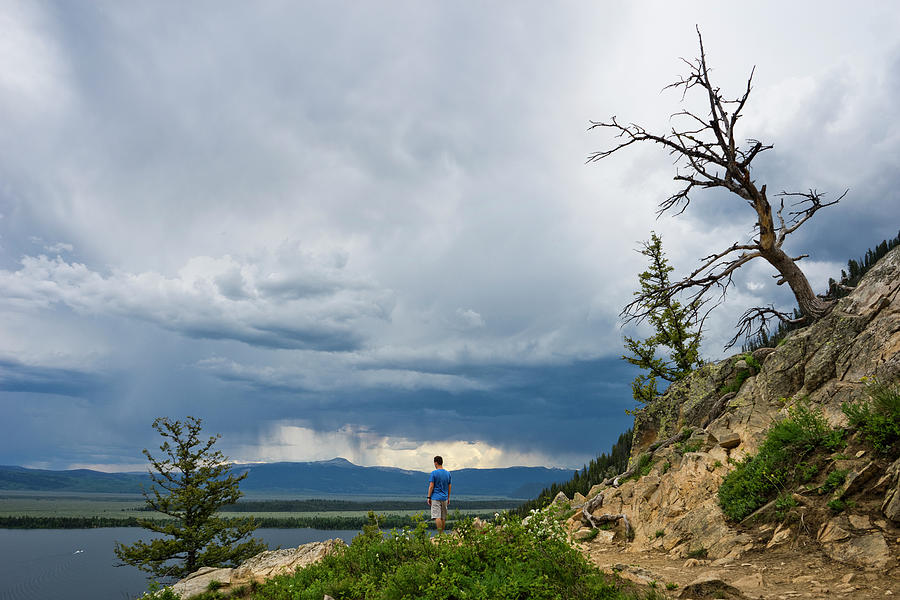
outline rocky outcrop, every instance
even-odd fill
[[[895,522],[900,523],[900,459],[898,459],[887,470],[883,476],[876,484],[875,489],[878,490],[885,489],[884,500],[882,506],[882,511],[885,516]]]
[[[585,507],[568,520],[572,532],[612,516],[624,516],[612,526],[614,541],[628,551],[662,550],[674,557],[701,557],[713,560],[735,559],[752,548],[788,544],[797,536],[797,529],[783,528],[769,532],[764,544],[727,521],[718,505],[717,490],[731,468],[730,461],[755,453],[770,424],[784,416],[788,407],[802,400],[821,410],[832,425],[846,425],[841,403],[861,399],[866,394],[864,377],[886,382],[900,380],[900,247],[887,254],[864,278],[850,295],[840,300],[828,317],[791,335],[776,348],[760,349],[751,356],[737,356],[700,368],[670,387],[664,396],[636,413],[634,427],[633,462],[643,455],[644,472],[615,486],[595,487],[587,494]],[[897,537],[872,527],[858,527],[861,516],[854,516],[856,523],[828,522],[817,537],[822,549],[834,559],[864,568],[884,568],[894,563],[891,546]],[[883,466],[859,456],[841,465],[848,471],[847,480],[834,497],[841,500],[864,492],[882,494],[881,514],[900,524],[900,460],[883,471]],[[806,500],[799,496],[795,499],[801,507]],[[630,523],[632,532],[621,524]]]
[[[882,570],[893,562],[893,557],[883,534],[879,531],[873,531],[868,518],[855,515],[841,515],[830,520],[821,527],[818,533],[817,538],[823,549],[832,559],[864,569],[871,570]]]
[[[726,600],[743,600],[746,598],[739,589],[726,583],[716,576],[703,576],[690,583],[680,591],[679,598],[686,598],[701,599],[710,598]]]
[[[263,552],[249,559],[236,568],[218,568],[204,567],[178,582],[170,588],[184,600],[209,590],[211,582],[217,589],[226,590],[255,582],[261,582],[277,575],[292,573],[297,569],[317,562],[329,554],[346,545],[341,539],[332,539],[321,542],[314,542],[301,545],[295,548],[283,549]]]
[[[203,567],[171,586],[171,590],[181,598],[187,599],[200,594],[210,589],[211,585],[215,585],[217,589],[222,585],[226,585],[230,580],[233,569],[227,568]]]

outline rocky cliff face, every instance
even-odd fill
[[[728,523],[718,504],[717,491],[733,460],[755,453],[771,423],[785,416],[787,408],[801,400],[822,411],[832,425],[847,425],[840,403],[862,398],[866,394],[864,377],[886,382],[900,380],[900,247],[883,258],[848,297],[842,299],[827,318],[794,334],[776,348],[757,350],[749,360],[738,356],[705,366],[671,387],[662,398],[639,411],[635,418],[633,461],[651,465],[650,474],[614,487],[595,486],[581,504],[597,517],[619,516],[615,531],[596,536],[597,543],[619,539],[627,551],[664,550],[674,557],[701,556],[731,561],[749,550],[786,542],[793,536],[784,527],[753,530]],[[840,464],[849,471],[848,486],[855,480],[854,488],[841,493],[878,497],[873,514],[843,513],[811,534],[831,557],[865,568],[882,569],[895,566],[900,538],[900,461],[888,466],[885,460],[855,451]],[[591,523],[583,508],[568,521],[573,532]],[[659,449],[661,442],[681,433],[682,440]]]

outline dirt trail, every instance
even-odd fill
[[[591,562],[607,572],[616,571],[622,577],[643,585],[655,581],[656,588],[672,598],[744,598],[774,600],[788,600],[796,598],[865,599],[900,597],[900,566],[885,572],[864,571],[834,561],[812,545],[804,547],[781,547],[763,551],[752,551],[735,561],[714,561],[691,559],[673,559],[660,552],[629,553],[618,547],[588,543],[578,545]],[[695,595],[684,591],[688,585],[703,577],[715,577],[738,589],[743,595]]]

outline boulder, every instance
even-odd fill
[[[563,503],[569,503],[569,499],[564,492],[560,491],[553,500],[551,504],[557,505]]]
[[[884,494],[892,487],[894,483],[900,476],[900,459],[898,459],[886,469],[884,473],[870,489],[874,494]]]
[[[297,569],[316,562],[346,545],[341,539],[332,539],[321,542],[313,542],[293,548],[263,552],[249,559],[236,568],[223,568],[203,567],[173,585],[170,589],[184,599],[200,594],[208,590],[211,582],[218,582],[218,589],[227,590],[232,587],[248,584],[253,581],[261,582],[276,575],[290,573]]]
[[[709,598],[731,600],[742,600],[747,597],[737,588],[725,582],[715,574],[706,574],[699,577],[682,589],[679,595],[680,598],[704,599]]]
[[[882,511],[885,516],[895,522],[900,523],[900,486],[895,484],[894,487],[887,492],[882,506]]]
[[[577,506],[579,505],[583,505],[586,501],[586,500],[585,496],[578,492],[575,492],[573,496],[572,503]]]
[[[609,544],[613,543],[615,538],[615,531],[611,530],[604,530],[600,529],[602,530],[597,530],[598,532],[596,536],[593,540],[594,543],[598,543]]]
[[[847,477],[843,486],[838,495],[838,497],[850,496],[862,490],[864,485],[869,481],[880,471],[874,462],[869,462],[859,470],[852,471]]]
[[[852,514],[847,516],[850,524],[854,529],[872,529],[872,523],[870,517],[867,515],[854,515]]]
[[[247,560],[233,571],[230,582],[234,586],[256,581],[263,581],[280,574],[291,573],[297,569],[317,562],[329,554],[346,545],[341,539],[333,539],[322,542],[314,542],[302,545],[294,548],[275,550],[263,552]]]
[[[721,435],[719,438],[719,444],[722,448],[729,449],[737,447],[741,442],[741,438],[739,434],[732,432]]]
[[[733,585],[739,589],[746,592],[756,593],[759,590],[765,587],[765,582],[761,573],[755,573],[753,574],[744,576],[734,581]]]
[[[891,520],[895,522],[900,522],[900,459],[898,459],[888,468],[885,474],[875,487],[881,485],[886,489],[885,494],[881,509],[884,515]]]
[[[782,544],[790,540],[793,534],[792,528],[779,525],[778,530],[777,528],[771,539],[765,547],[769,549]]]
[[[171,586],[171,590],[180,597],[186,599],[199,594],[206,592],[209,588],[210,583],[215,582],[227,586],[231,579],[233,569],[229,568],[203,567]]]
[[[653,475],[648,475],[641,478],[635,486],[635,496],[643,500],[648,500],[658,488],[660,483],[660,477]]]
[[[589,491],[586,497],[588,499],[590,499],[597,495],[605,487],[600,484],[594,484]]]
[[[895,561],[883,535],[879,532],[873,532],[859,537],[849,537],[840,541],[823,544],[823,550],[834,560],[867,570],[883,570]]]
[[[643,585],[648,585],[664,581],[661,576],[649,570],[639,566],[623,564],[615,564],[612,569],[622,578]]]
[[[568,532],[573,534],[584,526],[581,512],[579,511],[578,513],[566,521],[565,527]]]
[[[752,352],[752,355],[754,359],[761,364],[763,364],[767,358],[777,350],[775,348],[763,347],[765,348],[760,348]]]
[[[817,535],[817,539],[821,544],[826,544],[848,539],[851,535],[847,529],[850,529],[849,520],[845,517],[836,517],[823,524],[820,529]]]

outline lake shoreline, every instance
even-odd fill
[[[46,529],[61,529],[142,528],[141,521],[157,523],[167,521],[163,519],[141,519],[134,517],[74,517],[28,516],[0,516],[0,529],[17,530]],[[367,517],[349,517],[345,516],[325,517],[316,516],[312,517],[287,517],[283,518],[263,517],[255,517],[259,529],[305,529],[328,530],[358,530],[370,521]],[[383,529],[414,527],[419,519],[410,516],[386,514],[377,516],[379,526]],[[465,516],[486,519],[493,517],[493,513],[465,514]],[[429,528],[434,528],[433,522],[428,522]]]
[[[68,600],[95,600],[99,598],[139,598],[150,584],[146,574],[132,567],[117,567],[118,560],[113,551],[116,542],[127,544],[154,538],[159,535],[137,528],[95,528],[91,529],[56,529],[26,530],[0,529],[0,551],[6,559],[0,562],[0,596],[5,600],[34,600],[38,598],[64,598]],[[354,530],[279,529],[261,528],[255,532],[271,549],[296,547],[309,542],[339,538],[348,543],[361,532]]]

